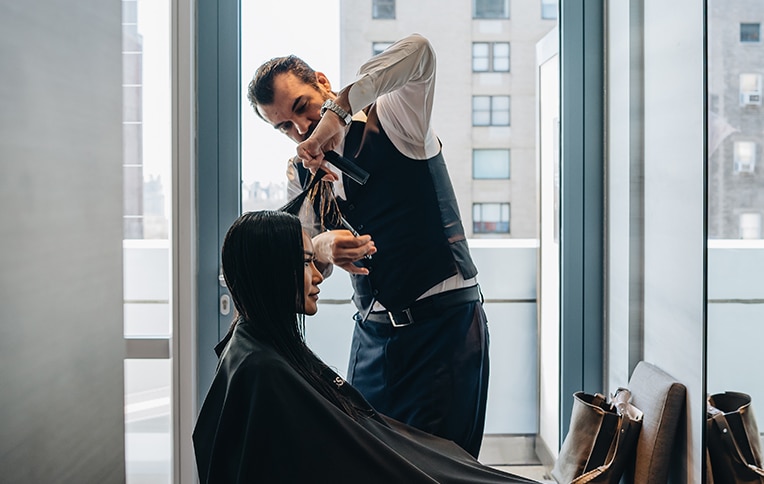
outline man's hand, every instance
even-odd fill
[[[368,275],[369,272],[367,268],[357,266],[352,263],[365,257],[365,256],[374,254],[377,250],[372,240],[370,235],[361,235],[357,237],[347,230],[332,230],[320,234],[312,238],[316,258],[321,262],[325,262],[333,264],[342,268],[348,272],[353,274]]]
[[[332,150],[340,146],[346,134],[346,126],[344,122],[337,114],[332,111],[327,111],[318,123],[309,137],[299,144],[296,149],[297,155],[302,161],[304,167],[308,169],[314,174],[318,168],[327,163],[324,159],[324,152]],[[327,168],[325,171],[330,172]]]

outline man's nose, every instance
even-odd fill
[[[308,131],[310,127],[310,121],[307,119],[303,118],[295,121],[295,126],[297,130],[300,135],[305,135]]]

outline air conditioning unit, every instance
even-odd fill
[[[761,93],[756,91],[751,92],[742,92],[740,95],[740,102],[741,106],[757,105],[761,105]]]

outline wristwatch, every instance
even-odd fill
[[[326,111],[329,110],[335,113],[344,121],[345,125],[349,125],[352,120],[351,114],[347,112],[343,109],[331,99],[327,99],[323,104],[320,110],[320,116],[323,117]]]

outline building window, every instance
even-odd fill
[[[372,0],[372,19],[395,19],[395,0]]]
[[[739,237],[742,239],[761,239],[761,213],[744,213],[739,215]]]
[[[384,51],[385,50],[393,44],[393,42],[373,42],[372,45],[372,56],[377,55]]]
[[[475,203],[473,206],[473,233],[499,233],[506,234],[510,233],[509,219],[510,211],[510,203]]]
[[[473,72],[510,72],[510,44],[507,42],[475,42],[473,45]]]
[[[760,23],[740,23],[740,42],[748,43],[753,42],[760,42]]]
[[[510,179],[510,149],[475,149],[473,152],[473,179]]]
[[[753,73],[744,73],[740,75],[740,106],[755,105],[761,105],[762,74]]]
[[[473,18],[478,19],[504,19],[509,18],[509,7],[508,0],[473,0]]]
[[[510,96],[473,96],[473,126],[510,126]]]
[[[541,19],[558,19],[558,0],[541,0]]]
[[[734,144],[734,173],[753,173],[755,169],[756,157],[756,143],[752,141],[736,141]]]

